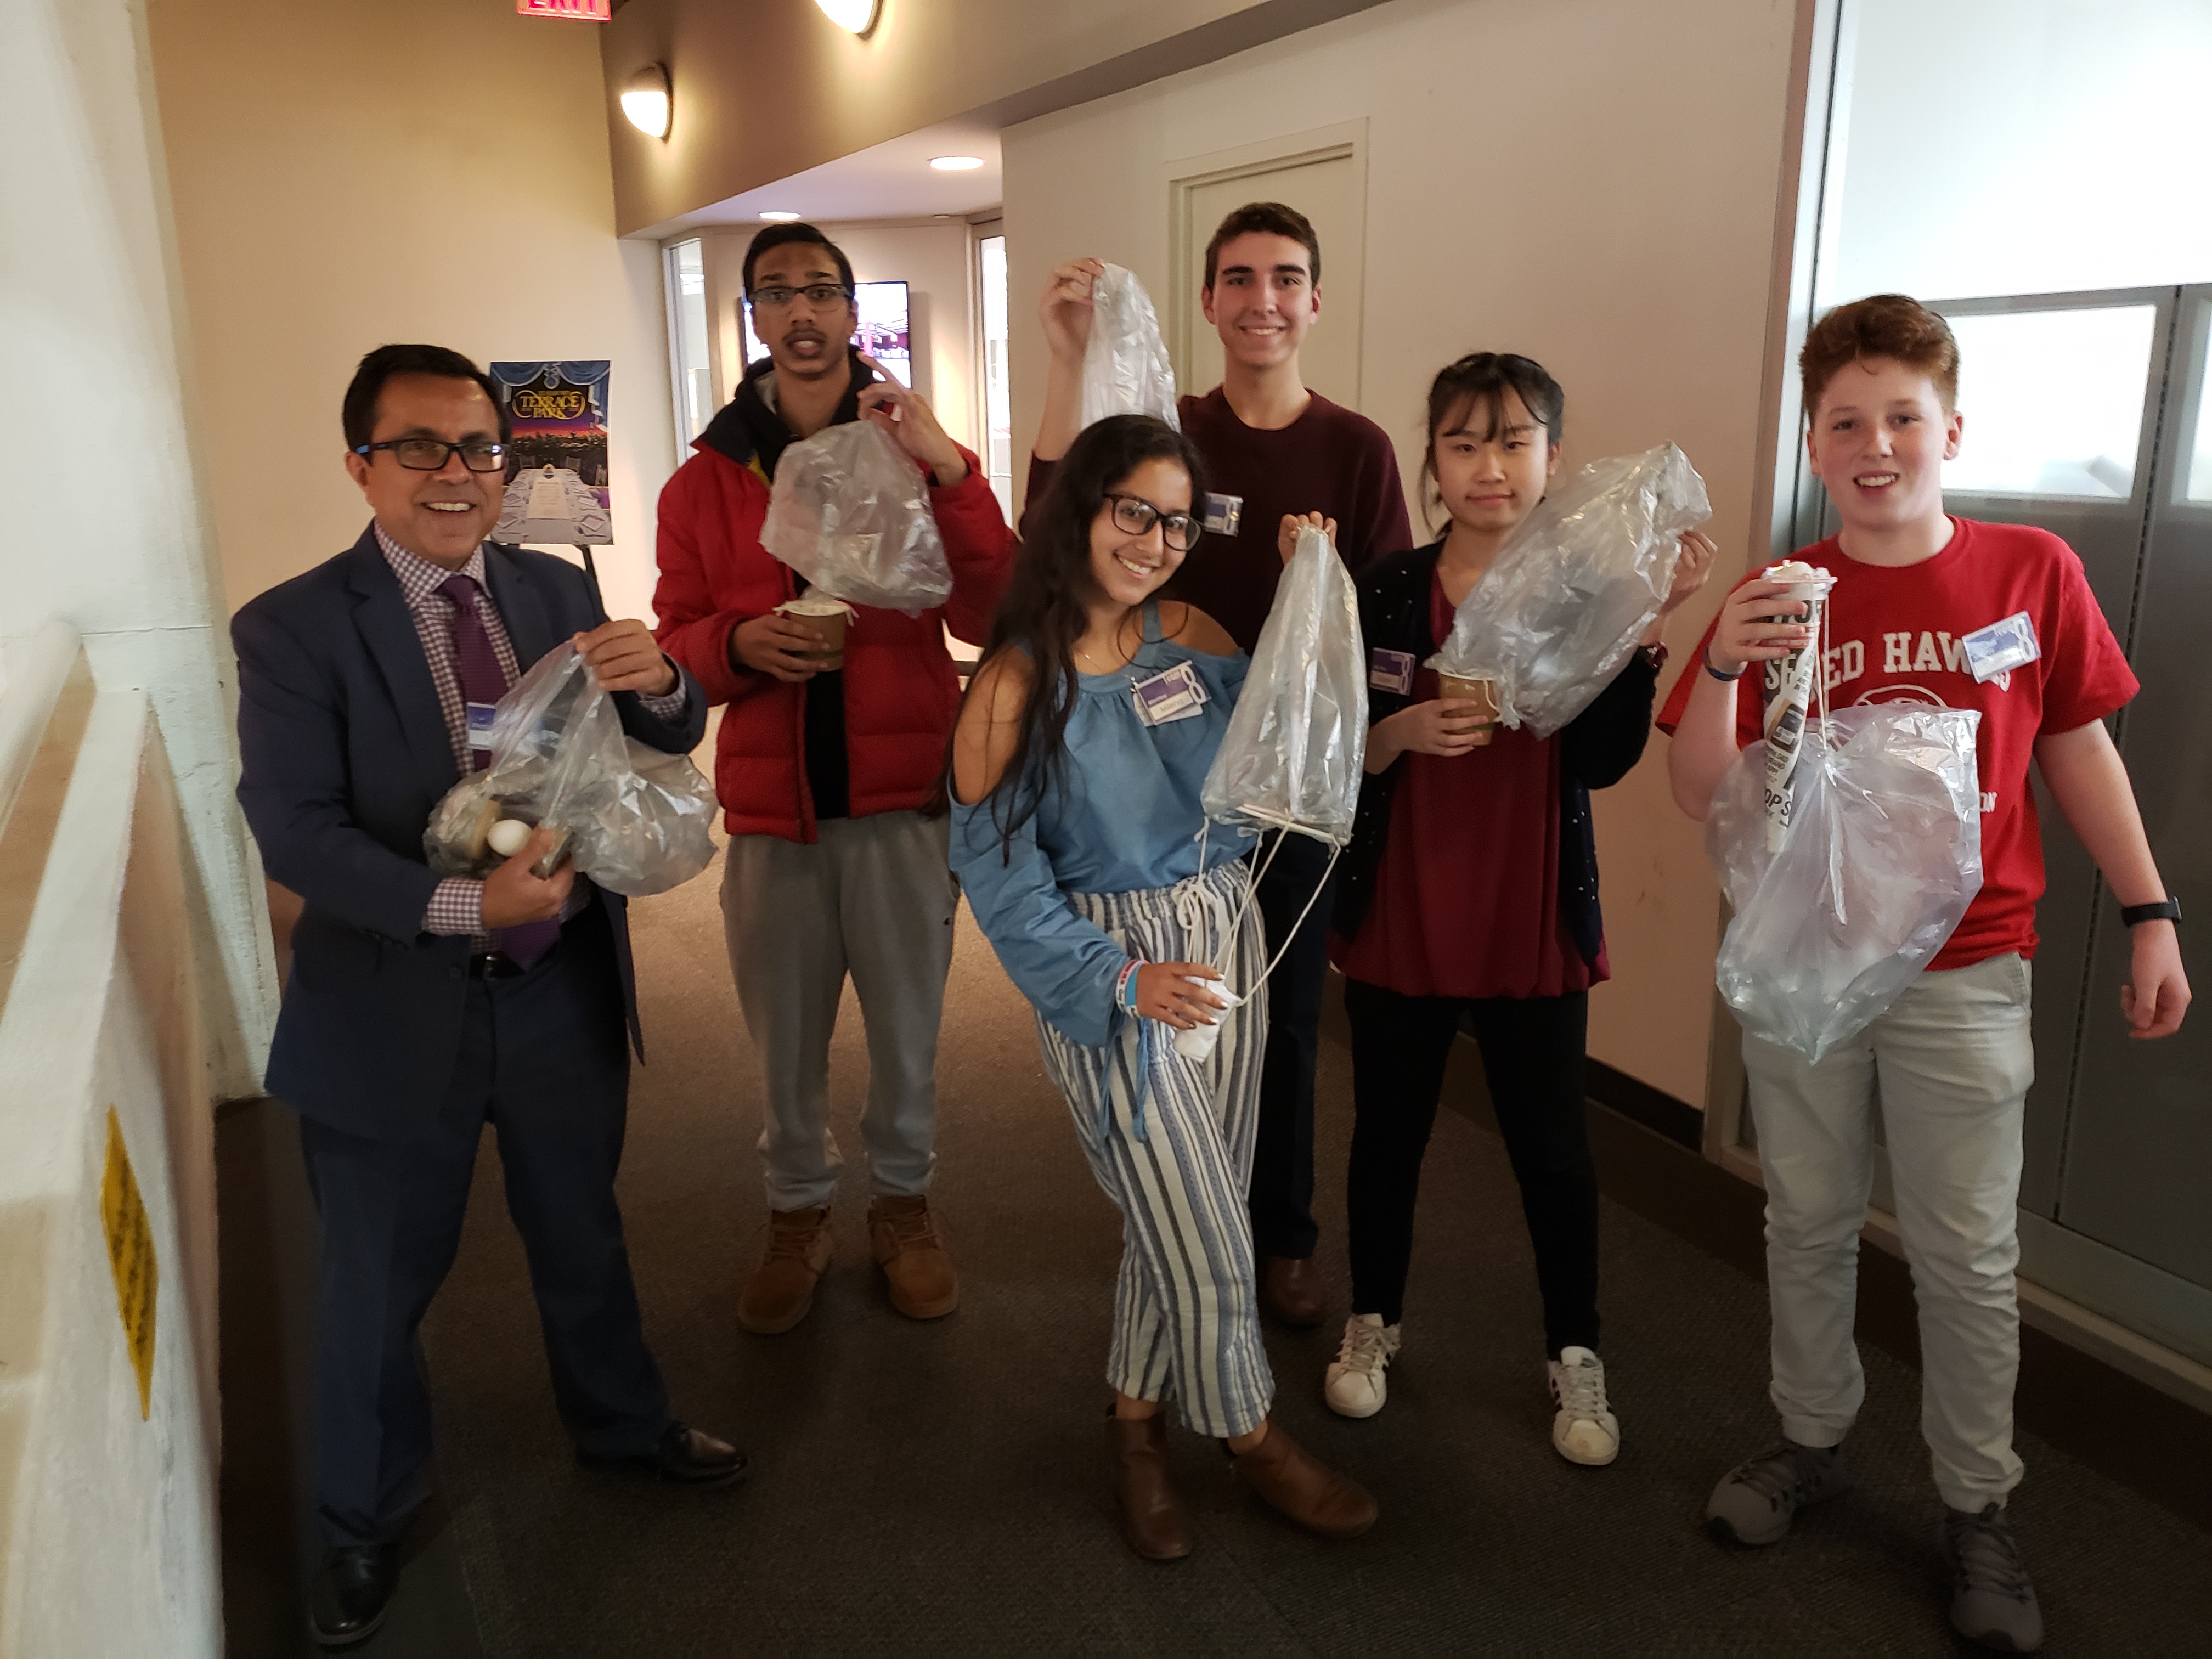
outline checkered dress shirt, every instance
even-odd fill
[[[400,586],[431,672],[458,770],[465,777],[473,769],[468,738],[465,701],[461,690],[451,631],[458,606],[437,589],[455,573],[471,577],[479,588],[478,613],[501,670],[510,684],[520,677],[515,653],[488,585],[483,546],[478,547],[457,573],[418,556],[396,543],[378,525],[376,540]],[[426,909],[422,929],[435,935],[469,935],[472,951],[490,951],[495,943],[482,921],[483,880],[448,877],[440,882]],[[680,684],[677,691],[660,696],[639,696],[642,707],[657,719],[674,721],[685,711],[686,694]],[[560,916],[565,923],[589,901],[589,883],[579,876]]]

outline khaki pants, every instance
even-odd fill
[[[1867,1030],[1814,1066],[1792,1050],[1747,1036],[1743,1050],[1767,1196],[1767,1259],[1772,1324],[1772,1397],[1789,1438],[1814,1447],[1837,1444],[1856,1420],[1864,1380],[1853,1339],[1858,1236],[1868,1206],[1877,1100],[1893,1176],[1898,1223],[1915,1285],[1923,1365],[1923,1429],[1946,1504],[1967,1510],[2002,1498],[2019,1482],[2022,1468],[2012,1448],[2013,1397],[2018,1364],[2016,1202],[2021,1167],[2023,1100],[2033,1074],[2028,964],[2012,953],[1960,969],[1924,973]]]
[[[827,1091],[830,1046],[845,981],[851,976],[865,1024],[872,1076],[860,1126],[875,1194],[908,1197],[926,1193],[933,1168],[934,1067],[957,901],[947,860],[947,823],[899,811],[821,823],[812,847],[768,836],[734,836],[728,845],[722,890],[725,933],[741,1011],[763,1064],[765,1096],[761,1147],[769,1207],[782,1212],[828,1205],[836,1185],[843,1158],[829,1127]]]

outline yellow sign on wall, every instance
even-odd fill
[[[148,1217],[121,1133],[117,1113],[112,1105],[107,1113],[108,1135],[100,1199],[101,1214],[126,1344],[138,1383],[143,1421],[150,1417],[150,1394],[155,1343],[158,1264]]]

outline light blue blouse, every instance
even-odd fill
[[[1066,727],[1063,787],[1050,788],[1003,851],[992,797],[952,808],[950,859],[976,919],[1015,984],[1045,1018],[1075,1042],[1093,1047],[1107,1044],[1115,1024],[1114,990],[1127,952],[1069,904],[1065,893],[1110,893],[1164,889],[1241,855],[1251,843],[1250,831],[1215,824],[1200,849],[1200,791],[1249,666],[1245,654],[1209,655],[1160,637],[1156,605],[1146,606],[1142,644],[1127,667],[1108,675],[1079,675],[1079,694]],[[1133,684],[1187,660],[1208,698],[1195,715],[1150,726],[1137,714]]]

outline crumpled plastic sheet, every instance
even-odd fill
[[[684,755],[665,754],[627,737],[609,693],[599,687],[572,642],[548,653],[501,697],[493,725],[491,764],[457,782],[434,810],[423,838],[428,864],[441,877],[486,877],[504,860],[483,841],[490,823],[506,817],[555,828],[578,872],[612,891],[636,898],[668,890],[703,872],[715,854],[710,829],[718,805],[712,786]]]
[[[1747,748],[1717,787],[1708,820],[1707,847],[1735,912],[1717,956],[1717,986],[1746,1030],[1817,1060],[1875,1019],[1935,957],[1962,919],[1983,881],[1976,732],[1979,714],[1916,703],[1891,703],[1842,709],[1805,726],[1789,824],[1778,850],[1768,852],[1765,742]]]
[[[1355,588],[1328,536],[1315,526],[1301,528],[1292,558],[1283,572],[1235,709],[1201,789],[1201,807],[1209,819],[1259,828],[1293,829],[1340,847],[1349,842],[1358,802],[1367,733],[1367,686]]]
[[[1139,280],[1125,268],[1109,264],[1094,283],[1092,320],[1080,380],[1079,422],[1085,428],[1102,419],[1121,414],[1149,414],[1180,431],[1176,379],[1152,302]]]
[[[1550,737],[1571,723],[1609,683],[1659,611],[1674,577],[1680,535],[1711,517],[1705,483],[1680,449],[1669,442],[1639,454],[1598,460],[1551,490],[1506,544],[1458,608],[1449,638],[1427,665],[1440,672],[1493,682],[1502,723]]]
[[[900,611],[912,617],[944,604],[952,592],[952,576],[922,471],[875,421],[865,418],[832,426],[785,449],[779,460],[760,538],[769,551],[806,579],[812,588],[853,605]]]

